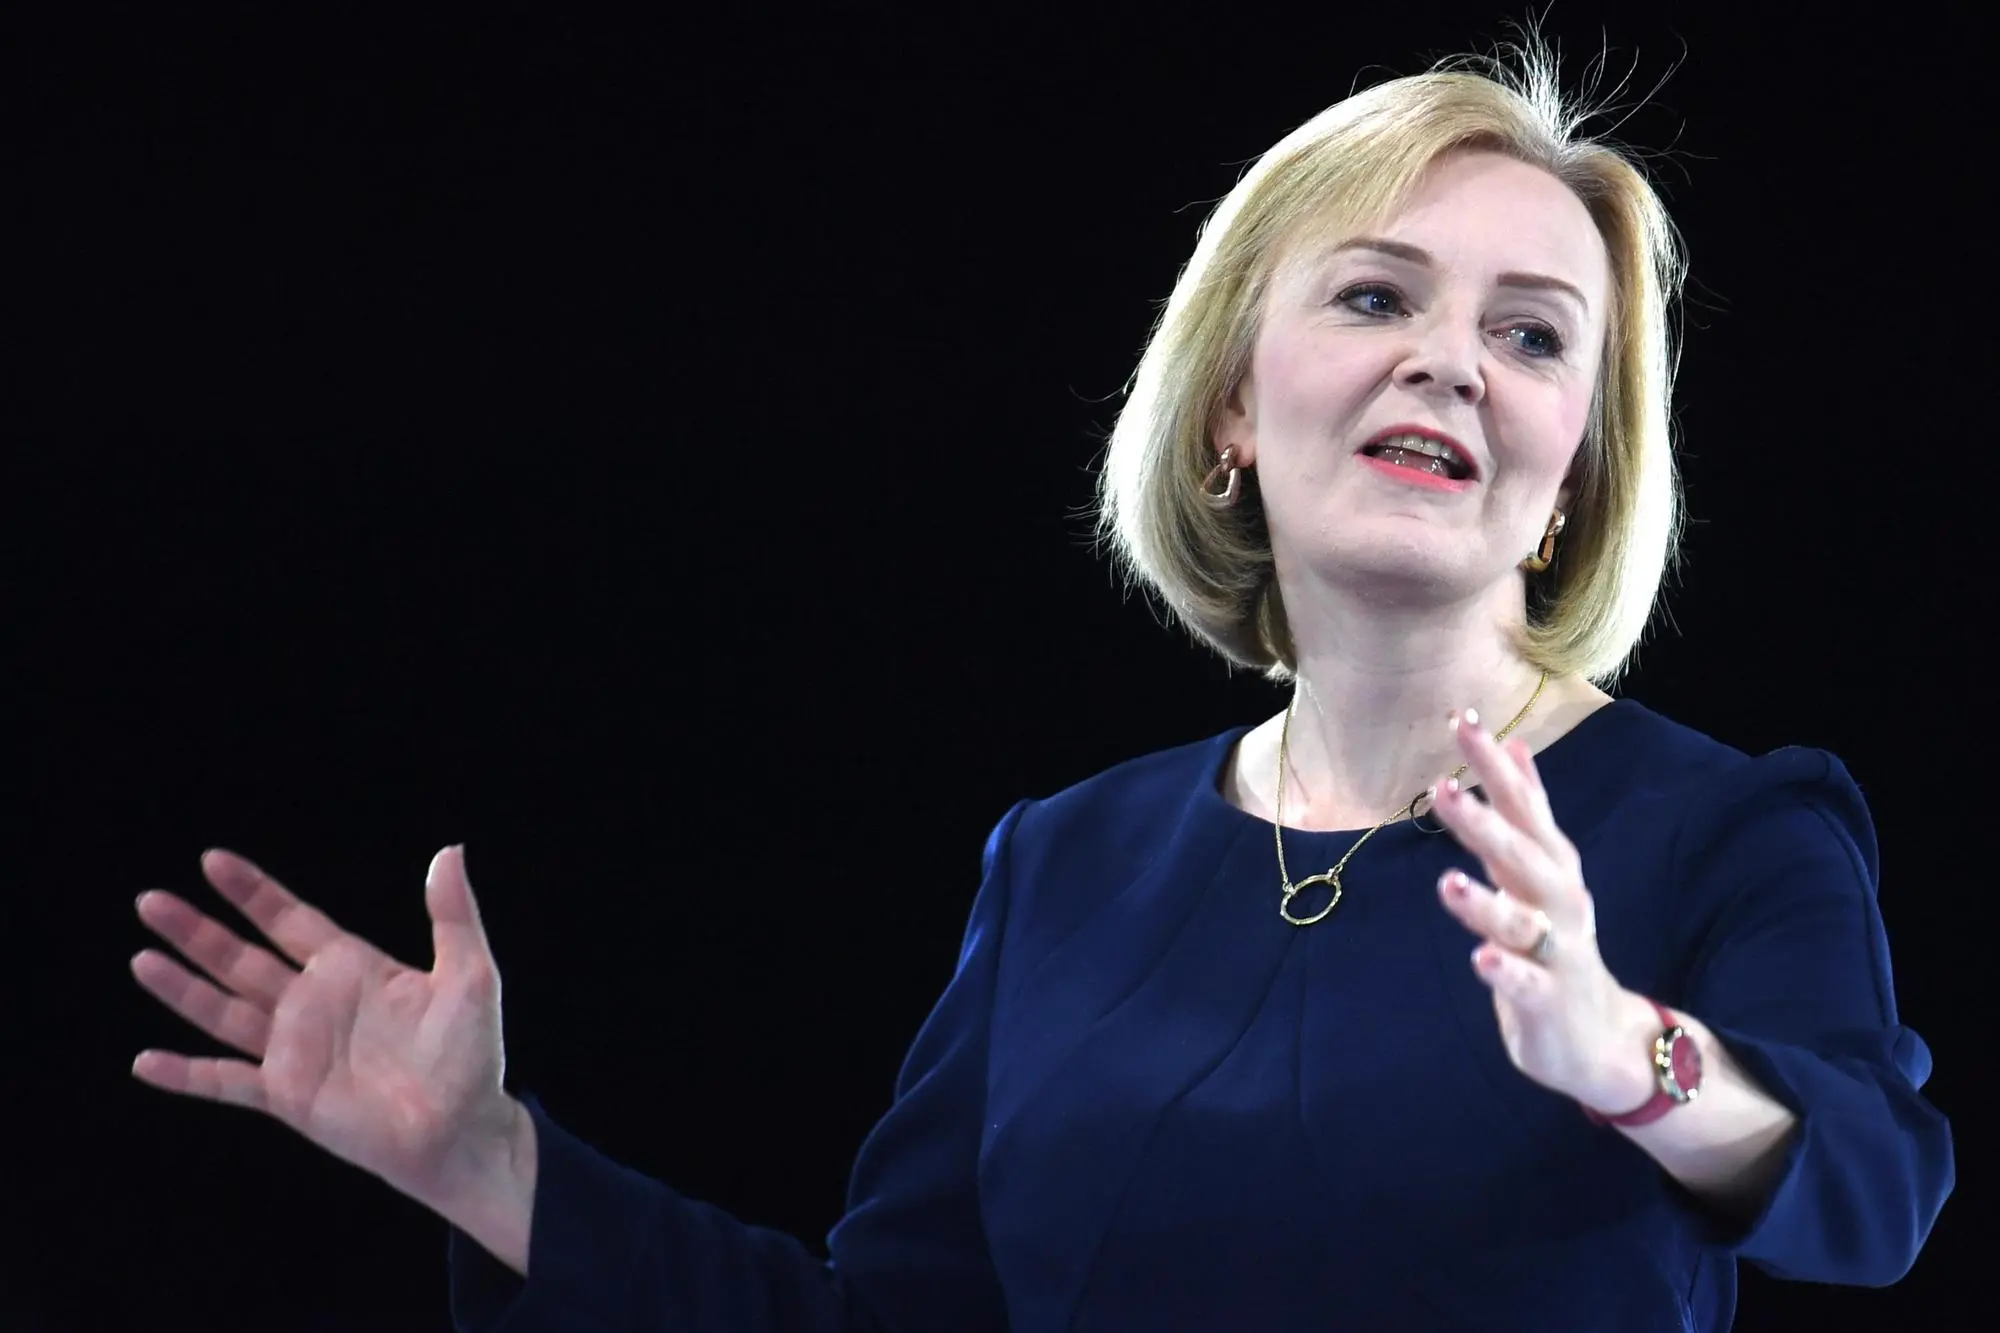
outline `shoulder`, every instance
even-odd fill
[[[1129,861],[1163,845],[1169,834],[1199,808],[1222,800],[1213,787],[1222,764],[1244,729],[1235,729],[1128,759],[1050,794],[1020,802],[995,833],[1017,866],[1046,864],[1051,858]],[[1002,849],[989,842],[988,864]]]
[[[1863,792],[1841,759],[1825,749],[1790,744],[1756,756],[1626,698],[1609,708],[1573,774],[1577,787],[1603,792],[1605,823],[1629,830],[1642,823],[1668,834],[1672,862],[1689,872],[1724,847],[1738,855],[1746,845],[1797,846],[1803,842],[1841,845],[1861,877],[1873,883],[1876,866],[1875,832]]]
[[[1592,723],[1585,752],[1572,756],[1562,789],[1549,785],[1558,820],[1578,848],[1594,902],[1601,955],[1623,984],[1648,994],[1718,1004],[1716,958],[1733,958],[1738,980],[1761,969],[1794,970],[1829,939],[1862,940],[1872,956],[1887,957],[1875,901],[1880,890],[1875,830],[1861,790],[1838,757],[1823,749],[1793,744],[1756,755],[1625,699]]]
[[[1642,787],[1700,809],[1713,808],[1727,810],[1774,800],[1829,800],[1840,804],[1863,801],[1859,786],[1841,759],[1825,749],[1791,744],[1755,756],[1628,699],[1620,704],[1623,751],[1639,760],[1634,775]]]

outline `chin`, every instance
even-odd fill
[[[1332,586],[1352,588],[1378,597],[1398,593],[1433,601],[1441,596],[1469,592],[1473,581],[1463,561],[1429,543],[1371,543],[1367,548],[1329,553],[1325,559],[1315,561],[1322,579]]]

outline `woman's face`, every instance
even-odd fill
[[[1490,152],[1458,152],[1435,163],[1400,213],[1371,235],[1281,261],[1272,279],[1249,370],[1216,422],[1215,447],[1237,446],[1239,464],[1255,466],[1280,574],[1429,598],[1475,595],[1505,577],[1538,545],[1553,508],[1567,504],[1566,474],[1585,431],[1604,340],[1609,282],[1608,255],[1589,213],[1571,190],[1538,168]],[[1456,458],[1434,463],[1412,435],[1447,444]],[[1405,449],[1384,448],[1383,441],[1399,437]]]

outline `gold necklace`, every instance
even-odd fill
[[[1294,885],[1290,880],[1285,861],[1282,834],[1282,802],[1288,753],[1289,728],[1298,698],[1296,690],[1281,727],[1276,796],[1274,800],[1274,833],[1282,892],[1280,915],[1294,926],[1308,926],[1322,920],[1332,912],[1342,898],[1341,872],[1360,846],[1387,824],[1414,815],[1418,803],[1433,792],[1431,788],[1420,792],[1404,807],[1367,831],[1330,870],[1312,876]],[[1302,918],[1291,915],[1290,906],[1293,897],[1306,888],[1321,882],[1329,886],[1330,896],[1325,906],[1313,916]],[[1544,669],[1530,698],[1509,723],[1494,734],[1495,743],[1502,741],[1532,711],[1550,675]],[[1469,763],[1462,763],[1449,777],[1456,779],[1467,771]]]

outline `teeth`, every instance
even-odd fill
[[[1469,467],[1457,453],[1447,445],[1429,438],[1410,434],[1385,438],[1377,442],[1374,447],[1383,449],[1396,448],[1446,460],[1462,467]]]

